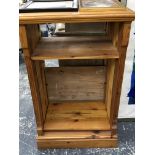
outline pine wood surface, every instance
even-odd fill
[[[111,0],[112,4],[113,3],[115,4],[107,7],[89,7],[90,2],[89,3],[87,2],[86,4],[86,0],[82,0],[80,1],[79,2],[79,10],[76,12],[48,12],[28,13],[20,13],[19,16],[19,23],[22,24],[32,24],[49,23],[56,22],[63,23],[67,23],[86,22],[99,22],[112,21],[110,22],[119,21],[130,21],[134,20],[134,12],[131,10],[127,8],[126,8],[117,1],[115,0]],[[109,3],[109,0],[102,0],[104,4]]]
[[[62,148],[60,149],[65,148],[110,148],[117,147],[118,145],[118,139],[116,138],[112,138],[96,139],[73,139],[63,140],[65,139],[59,140],[46,139],[43,137],[39,139],[37,139],[37,142],[38,148],[44,149],[49,148]]]
[[[39,85],[38,80],[36,75],[37,75],[35,63],[31,60],[30,56],[32,52],[40,37],[39,32],[40,34],[40,32],[37,25],[30,25],[28,26],[20,26],[19,32],[21,41],[21,45],[25,47],[23,47],[24,59],[26,64],[28,75],[31,91],[33,103],[34,111],[36,117],[36,121],[37,127],[38,135],[41,135],[43,132],[43,123],[44,121],[42,109],[41,102],[39,87]],[[33,36],[29,34],[31,34],[32,32]]]
[[[107,63],[107,68],[106,81],[105,96],[105,102],[107,110],[108,115],[109,119],[111,115],[111,105],[112,97],[113,83],[114,74],[115,66],[115,61],[117,60],[109,60]]]
[[[111,22],[120,21],[118,22],[126,21],[130,21],[134,20],[134,12],[126,8],[121,9],[119,8],[113,8],[111,9],[107,8],[109,9],[105,9],[99,10],[101,9],[97,9],[94,11],[89,11],[89,9],[82,11],[83,10],[76,12],[53,12],[35,13],[20,13],[19,16],[19,23],[22,24],[33,24],[50,23],[54,22],[59,23],[72,23],[81,22],[79,23],[86,22]]]
[[[45,119],[48,105],[48,99],[46,85],[45,74],[44,70],[45,66],[44,65],[44,61],[34,61],[34,62],[36,69],[36,74],[38,81],[39,86],[38,84],[40,95],[40,99],[42,110],[43,116],[44,121]]]
[[[63,139],[96,139],[111,138],[111,132],[109,131],[99,131],[93,130],[95,131],[91,130],[93,131],[58,131],[44,132],[44,133],[43,137],[41,136],[40,136],[36,139],[42,139],[44,137],[44,139],[60,140]]]
[[[92,67],[58,67],[60,68],[55,67],[49,68],[47,67],[45,70],[45,74],[46,78],[47,86],[48,97],[49,101],[57,101],[80,100],[104,100],[105,79],[106,77],[106,68],[103,66],[94,66]]]
[[[105,147],[117,147],[117,120],[119,104],[120,100],[121,88],[125,63],[126,52],[128,44],[131,23],[134,19],[134,12],[120,5],[118,6],[102,8],[95,8],[81,7],[81,4],[78,12],[55,12],[33,13],[19,13],[20,33],[20,40],[23,48],[25,61],[28,73],[33,102],[34,110],[36,118],[37,128],[38,133],[37,142],[39,148],[68,148]],[[97,41],[95,37],[89,42],[90,36],[86,40],[76,39],[79,37],[70,40],[58,38],[61,44],[56,41],[43,41],[40,37],[40,32],[37,24],[46,23],[53,23],[74,23],[97,22],[111,22],[110,34],[112,41],[110,44],[97,36]],[[44,65],[39,61],[50,58],[59,59],[102,59],[115,58],[112,60],[107,60],[107,70],[103,65],[101,70],[96,66],[98,68],[91,69],[94,67],[79,69],[78,67],[74,67],[74,69],[50,69],[44,73]],[[42,105],[44,100],[46,104]],[[67,87],[68,83],[71,88]],[[49,100],[51,104],[47,104]]]
[[[120,53],[120,57],[115,63],[115,67],[113,81],[114,81],[113,84],[112,96],[110,112],[110,121],[113,133],[114,134],[116,134],[117,126],[116,128],[118,113],[120,101],[121,90],[123,78],[124,69],[125,65],[126,53],[128,44],[130,28],[131,24],[131,22],[125,22],[123,23],[115,23],[114,28],[115,34],[113,39],[113,43],[115,44],[118,49],[119,55]]]
[[[68,102],[60,103],[62,102],[57,103],[49,104],[48,111],[47,110],[46,120],[44,124],[44,131],[48,131],[57,130],[59,131],[70,130],[110,130],[110,127],[108,118],[106,110],[105,105],[102,101],[96,103],[88,101],[89,102],[84,101],[79,102],[74,101],[72,102]]]
[[[114,47],[110,41],[104,41],[101,36],[97,36],[99,37],[58,37],[46,38],[42,38],[35,49],[31,57],[34,60],[57,59],[101,59],[118,58],[119,56],[116,47]]]

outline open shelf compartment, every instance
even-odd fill
[[[62,60],[67,59],[112,59],[119,58],[119,54],[116,47],[113,45],[111,41],[105,41],[103,37],[101,36],[86,36],[88,37],[83,36],[75,37],[68,36],[68,37],[50,37],[41,38],[41,39],[38,43],[32,55],[31,56],[32,60],[37,60],[54,59],[58,59]]]
[[[53,132],[57,131],[61,132],[74,131],[86,131],[84,132],[91,131],[93,132],[98,131],[110,131],[110,124],[108,116],[107,109],[105,102],[106,66],[103,66],[80,66],[75,67],[45,67],[45,73],[47,89],[49,104],[47,109],[46,118],[44,122],[44,132]],[[90,134],[90,132],[87,133]]]
[[[70,131],[84,130],[88,131],[89,130],[110,130],[110,126],[106,109],[105,104],[101,101],[100,103],[99,101],[93,102],[88,101],[90,102],[83,101],[85,102],[75,101],[71,101],[73,102],[69,102],[59,103],[61,102],[51,103],[49,104],[44,125],[44,130],[47,131],[53,131],[57,130],[60,131],[72,130]]]

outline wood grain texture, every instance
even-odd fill
[[[36,68],[36,72],[38,83],[39,90],[40,94],[41,104],[43,116],[44,121],[45,120],[47,108],[48,106],[48,99],[47,95],[46,84],[44,70],[44,62],[42,61],[34,61],[35,66]]]
[[[95,131],[56,131],[48,132],[44,132],[44,139],[60,140],[63,139],[98,139],[107,138],[111,138],[111,132],[109,131],[97,131],[93,130]],[[39,136],[37,139],[41,139],[43,138]]]
[[[46,84],[45,70],[45,61],[40,61],[41,77],[42,79],[42,87],[45,101],[45,105],[46,109],[45,107],[46,111],[47,113],[47,108],[49,103],[48,100],[48,96]]]
[[[40,99],[40,105],[41,107],[40,112],[42,113],[43,121],[44,122],[46,115],[46,114],[48,103],[47,93],[46,88],[46,84],[44,70],[44,61],[33,61],[31,60],[34,65],[35,69],[34,73],[36,77],[36,81],[38,86],[38,92]],[[40,29],[38,24],[33,24],[31,25],[26,25],[27,41],[28,39],[29,51],[30,51],[28,57],[30,57],[30,56],[34,51],[34,50],[36,47],[38,43],[41,38],[41,34]]]
[[[29,59],[31,58],[25,57],[24,57],[27,69],[29,80],[31,91],[31,92],[33,103],[34,110],[36,118],[37,127],[39,128],[39,133],[37,134],[41,133],[41,130],[43,130],[43,120],[44,122],[43,116],[41,104],[40,95],[38,89],[39,91],[38,81],[36,75],[35,64]],[[25,51],[29,49],[24,49],[23,52],[27,52]]]
[[[49,108],[50,111],[54,110],[57,111],[61,111],[62,109],[65,110],[71,109],[72,111],[81,110],[104,110],[105,112],[106,108],[106,107],[103,101],[67,101],[69,102],[65,101],[60,101],[62,102],[51,102]],[[74,106],[71,106],[72,105]]]
[[[118,41],[118,36],[119,28],[119,24],[120,23],[116,22],[111,25],[112,41],[114,46],[117,47]]]
[[[50,148],[62,148],[60,149],[65,148],[108,148],[106,147],[110,148],[117,147],[118,145],[118,140],[117,138],[113,138],[97,139],[78,139],[62,140],[58,140],[44,139],[44,137],[41,138],[43,139],[37,139],[37,142],[38,148],[43,148],[41,149]]]
[[[46,38],[42,38],[35,49],[34,52],[31,57],[34,60],[56,59],[102,59],[117,58],[119,57],[118,53],[116,49],[112,44],[110,41],[104,42],[101,36],[97,36],[99,37],[60,37]]]
[[[41,37],[41,33],[39,27],[39,25],[37,24],[33,24],[29,25],[24,26],[26,27],[27,37],[29,48],[31,53],[33,53],[33,51],[37,45],[37,44]]]
[[[121,57],[117,60],[116,61],[114,75],[113,91],[112,93],[111,110],[110,122],[112,126],[116,126],[118,114],[119,105],[120,101],[121,89],[122,85],[123,77],[125,62],[127,47],[128,39],[130,39],[125,37],[130,36],[125,34],[129,34],[129,32],[123,33],[126,31],[130,31],[129,27],[129,23],[120,23],[117,35],[118,34],[117,38],[118,38],[117,42],[117,46],[120,56]],[[115,128],[113,131],[114,133],[112,134],[115,134],[116,130]]]
[[[26,29],[24,25],[20,25],[19,30],[20,42],[23,49],[26,48],[28,48],[28,43],[27,36]]]
[[[106,71],[104,66],[98,66],[94,67],[68,67],[50,68],[46,68],[46,72],[45,72],[47,84],[48,97],[49,101],[56,101],[85,100],[104,100],[104,95],[105,81]]]
[[[133,11],[127,8],[122,8],[118,7],[120,8],[111,8],[97,9],[94,11],[89,10],[89,9],[82,11],[81,7],[78,12],[46,12],[40,13],[42,12],[36,13],[20,13],[19,16],[19,23],[22,24],[32,24],[51,23],[71,23],[94,22],[114,22],[119,21],[117,22],[128,21],[133,21],[135,16]]]
[[[49,113],[47,114],[46,119],[74,119],[72,120],[79,119],[77,120],[81,119],[98,118],[102,118],[107,117],[106,109],[105,105],[101,105],[104,103],[98,102],[83,102],[75,101],[73,102],[69,101],[71,102],[67,102],[59,103],[61,102],[51,103],[49,106],[49,110],[48,108]]]
[[[56,130],[60,131],[69,130],[110,130],[110,127],[108,118],[105,106],[106,105],[102,102],[98,102],[94,104],[94,102],[76,102],[74,101],[73,103],[71,102],[60,103],[50,104],[49,105],[47,113],[46,120],[44,126],[44,131],[49,131]]]
[[[45,148],[49,147],[58,148],[68,148],[105,147],[117,147],[117,125],[116,127],[121,87],[122,83],[125,60],[130,28],[130,23],[134,18],[134,12],[119,5],[118,7],[100,8],[95,8],[93,9],[80,7],[78,12],[55,12],[33,13],[19,13],[20,33],[21,43],[24,49],[24,55],[28,73],[34,108],[36,118],[38,135],[37,142],[39,148]],[[85,40],[83,40],[79,37],[73,39],[73,37],[68,40],[61,37],[56,40],[40,41],[40,35],[37,23],[38,24],[45,23],[85,23],[88,22],[110,22],[110,25],[114,24],[113,31],[110,27],[109,35],[114,37],[110,44],[103,39],[93,37],[89,37]],[[45,81],[41,61],[38,68],[33,60],[56,59],[110,59],[115,58],[115,68],[113,63],[109,66],[109,60],[105,60],[108,62],[107,83],[107,96],[106,101],[104,95],[106,72],[104,66],[89,67],[74,67],[74,70],[72,67],[47,69],[45,73],[46,79]],[[45,93],[45,83],[47,83],[48,100],[54,103],[49,105],[44,126],[43,125],[45,113],[41,105],[45,99],[42,95]],[[99,100],[99,102],[95,101],[86,103],[86,100]]]
[[[127,46],[128,44],[130,34],[131,22],[127,22],[123,24],[125,25],[124,26],[122,34],[123,36],[122,35],[122,40],[121,45],[123,46]]]
[[[106,92],[105,102],[107,110],[108,116],[110,119],[111,113],[111,103],[112,97],[113,83],[114,76],[115,64],[115,60],[109,60],[107,63],[107,70],[106,85],[106,89],[105,94]]]
[[[30,56],[34,48],[38,41],[40,36],[39,35],[39,30],[37,29],[37,25],[31,25],[27,26],[20,26],[20,36],[22,43],[20,43],[24,46],[23,51],[24,55],[24,59],[26,64],[28,75],[31,91],[32,98],[33,102],[34,110],[36,118],[36,122],[37,126],[38,135],[41,135],[43,132],[43,123],[44,121],[42,109],[41,102],[40,94],[39,89],[39,85],[37,77],[37,72],[35,64],[31,59]],[[30,35],[32,31],[33,29],[33,31],[32,35]],[[33,43],[30,43],[31,42]]]

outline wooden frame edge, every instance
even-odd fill
[[[56,148],[114,148],[118,147],[118,139],[117,137],[113,138],[99,139],[71,139],[59,140],[55,140],[37,137],[37,144],[39,149]]]

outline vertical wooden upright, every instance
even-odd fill
[[[114,34],[113,43],[118,49],[119,55],[119,59],[117,60],[116,61],[114,73],[113,82],[113,89],[112,93],[111,108],[110,118],[112,125],[112,130],[113,135],[116,135],[116,129],[117,121],[119,106],[121,91],[122,84],[123,78],[124,69],[125,65],[125,61],[127,49],[129,37],[130,31],[131,22],[123,22],[121,23],[115,23],[114,28]]]

